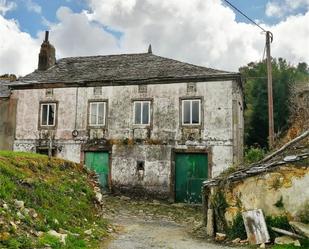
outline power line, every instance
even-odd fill
[[[261,30],[265,32],[267,31],[263,28],[253,20],[245,14],[239,9],[236,7],[231,3],[227,0],[224,0],[225,2],[238,12],[246,18],[251,22],[261,29]]]

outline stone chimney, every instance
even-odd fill
[[[51,45],[48,40],[49,35],[49,31],[46,31],[45,34],[45,40],[43,41],[39,55],[38,70],[44,71],[45,70],[46,70],[52,66],[56,63],[55,53],[55,49],[54,46]]]

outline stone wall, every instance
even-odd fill
[[[229,207],[226,210],[225,217],[228,222],[232,222],[237,212],[254,209],[261,209],[264,211],[264,215],[279,216],[283,215],[288,216],[289,219],[294,219],[299,211],[304,208],[305,204],[309,202],[309,162],[301,164],[303,166],[287,165],[279,168],[275,171],[269,173],[247,178],[242,181],[236,183],[232,183],[229,187],[225,188],[225,197]]]
[[[16,107],[17,103],[16,99],[4,98],[0,98],[0,150],[12,150],[14,141],[15,129]]]
[[[46,89],[18,90],[13,91],[13,98],[18,99],[16,137],[14,146],[14,150],[34,150],[39,146],[47,146],[48,140],[52,139],[53,145],[56,149],[57,156],[77,162],[83,161],[83,151],[87,151],[87,143],[94,140],[103,141],[103,145],[95,147],[99,150],[108,150],[111,154],[111,180],[114,187],[120,189],[128,187],[133,190],[133,187],[142,188],[149,192],[168,195],[170,189],[172,149],[187,149],[191,151],[205,149],[211,151],[211,158],[212,178],[236,162],[240,161],[242,156],[243,111],[242,90],[236,81],[218,81],[211,82],[146,85],[146,90],[140,91],[138,86],[117,86],[103,87],[101,95],[95,95],[93,87],[83,88],[54,88],[52,96],[46,96]],[[202,124],[196,128],[183,127],[180,122],[181,98],[196,97],[201,98]],[[88,103],[92,100],[100,100],[107,101],[107,123],[105,127],[100,129],[92,129],[87,126],[88,114]],[[38,128],[39,120],[40,101],[57,101],[57,126],[55,130],[42,130]],[[148,127],[141,127],[133,125],[133,100],[151,100],[151,116],[152,124]],[[136,165],[139,160],[145,161],[145,174],[142,180],[138,179],[136,173]],[[78,131],[78,137],[71,136],[73,129]]]

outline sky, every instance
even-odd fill
[[[50,42],[55,46],[57,59],[65,57],[130,53],[145,53],[150,43],[154,54],[212,68],[230,71],[237,71],[239,67],[246,65],[253,61],[259,61],[263,58],[265,42],[265,34],[257,27],[243,17],[222,0],[0,0],[0,74],[11,73],[22,76],[31,72],[37,68],[39,50],[44,37],[44,30],[50,30]],[[281,57],[287,59],[292,65],[301,62],[309,62],[309,0],[228,0],[265,29],[271,31],[275,37],[271,48],[273,57]]]

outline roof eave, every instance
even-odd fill
[[[222,80],[224,81],[231,80],[235,80],[241,84],[242,81],[240,73],[228,73],[224,74],[216,74],[204,76],[193,76],[171,77],[145,78],[146,79],[135,79],[99,80],[86,81],[64,82],[53,82],[43,81],[39,82],[29,81],[17,82],[19,83],[14,82],[7,84],[9,88],[14,90],[23,89],[59,88],[78,87],[108,86],[121,86],[130,85],[153,84],[169,84],[176,83],[197,82],[201,82],[218,81]]]

